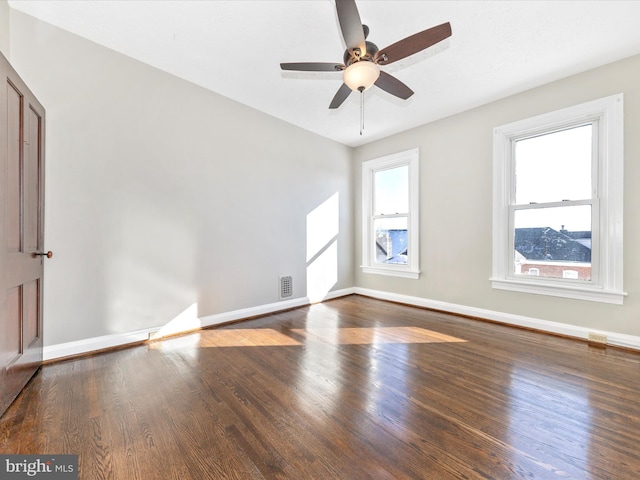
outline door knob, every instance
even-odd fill
[[[53,254],[52,251],[49,251],[45,252],[34,252],[34,256],[45,256],[48,258],[52,258]]]

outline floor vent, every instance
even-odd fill
[[[280,299],[283,299],[291,297],[293,293],[292,276],[279,276],[280,292]]]

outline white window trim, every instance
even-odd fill
[[[362,263],[361,268],[364,273],[369,273],[414,279],[418,279],[420,274],[419,264],[419,148],[410,150],[363,162],[362,167]],[[408,261],[407,265],[387,264],[376,264],[373,257],[375,250],[375,239],[373,233],[373,194],[372,189],[374,173],[380,170],[403,166],[408,164],[409,172],[409,204],[408,227],[409,231],[408,246]]]
[[[626,294],[623,290],[623,165],[624,147],[623,124],[623,94],[618,94],[498,127],[494,131],[493,170],[494,193],[493,202],[493,274],[491,279],[492,287],[498,289],[617,304],[622,304]],[[576,282],[529,276],[515,276],[511,274],[512,251],[509,247],[509,210],[512,203],[514,192],[512,185],[513,172],[512,147],[513,140],[529,134],[593,120],[597,120],[599,141],[598,170],[595,201],[599,203],[599,223],[592,228],[599,238],[592,256],[598,263],[597,267],[598,276],[592,283]]]

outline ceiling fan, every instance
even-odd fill
[[[451,36],[451,27],[448,22],[425,30],[405,38],[385,48],[381,49],[367,39],[369,32],[368,26],[362,24],[355,0],[336,0],[336,9],[341,31],[347,48],[343,57],[343,63],[317,62],[281,63],[281,70],[308,71],[343,71],[343,83],[330,103],[329,109],[339,108],[353,90],[363,92],[374,85],[401,99],[408,99],[414,92],[402,82],[393,76],[381,70],[379,66],[389,64],[419,52]]]

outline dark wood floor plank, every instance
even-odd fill
[[[640,355],[629,352],[589,347],[586,343],[353,295],[336,300],[144,345],[45,365],[0,420],[0,453],[78,453],[81,479],[87,479],[361,479],[631,479],[640,478]]]

